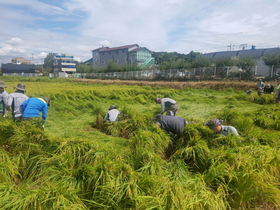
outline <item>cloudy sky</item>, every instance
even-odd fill
[[[23,57],[30,60],[35,64],[40,64],[48,53],[66,53],[74,55],[75,59],[79,61],[85,61],[91,58],[91,50],[103,46],[113,47],[134,44],[138,44],[142,47],[146,47],[152,51],[161,51],[187,53],[194,51],[203,53],[229,50],[229,45],[235,45],[231,48],[239,51],[239,44],[246,44],[249,50],[252,44],[259,48],[280,47],[280,0],[186,0],[54,0],[0,0],[0,63],[8,63],[15,57]]]

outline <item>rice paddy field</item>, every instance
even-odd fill
[[[232,81],[222,82],[155,82],[109,81],[62,79],[1,77],[7,86],[6,91],[11,94],[19,82],[25,83],[28,97],[41,97],[48,96],[51,100],[45,130],[41,130],[40,121],[14,123],[9,112],[8,118],[0,118],[0,145],[9,145],[9,148],[0,146],[0,210],[15,209],[70,209],[191,209],[195,210],[206,209],[264,209],[271,210],[280,208],[280,190],[279,186],[280,170],[280,106],[274,102],[273,95],[258,96],[256,92],[248,96],[244,91],[255,88],[256,83]],[[172,137],[152,123],[151,118],[160,112],[160,106],[154,103],[155,97],[168,97],[177,101],[179,108],[177,115],[193,122],[183,129],[183,138],[176,142],[176,152],[169,157],[167,149]],[[207,121],[214,118],[224,119],[224,124],[235,126],[241,137],[214,135],[212,131],[203,125]],[[122,114],[118,123],[104,123],[103,119],[111,104],[115,105]]]

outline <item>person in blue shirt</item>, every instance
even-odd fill
[[[42,112],[43,125],[42,129],[44,129],[44,125],[46,120],[47,114],[48,106],[50,106],[50,100],[48,97],[45,97],[41,98],[30,98],[22,103],[21,106],[23,114],[22,117],[23,120],[28,120],[34,118],[39,118],[40,112]]]

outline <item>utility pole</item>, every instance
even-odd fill
[[[226,46],[229,47],[229,51],[231,51],[235,49],[232,47],[236,47],[236,45],[232,45],[230,42],[230,45]]]
[[[43,74],[43,66],[42,57],[41,60],[42,70],[41,70]]]
[[[34,53],[31,53],[32,57],[31,60],[33,64]]]
[[[246,50],[244,49],[247,48],[247,44],[240,44],[239,47],[242,47],[242,50]]]

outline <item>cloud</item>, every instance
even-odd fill
[[[0,16],[0,24],[2,28],[0,32],[0,50],[1,60],[9,62],[13,56],[19,56],[29,58],[32,52],[35,59],[41,59],[43,55],[51,52],[60,54],[65,53],[73,54],[75,58],[85,61],[91,58],[91,50],[103,46],[115,47],[123,45],[136,44],[154,51],[175,51],[188,54],[191,50],[202,52],[206,52],[227,50],[227,46],[231,43],[237,45],[241,44],[254,45],[258,47],[275,47],[279,45],[280,25],[280,14],[278,10],[280,1],[265,0],[238,0],[230,2],[226,0],[210,0],[206,1],[198,0],[135,0],[131,1],[123,0],[112,0],[108,1],[96,0],[75,0],[49,1],[52,3],[44,3],[37,0],[16,0],[10,1],[0,0],[1,11]]]

